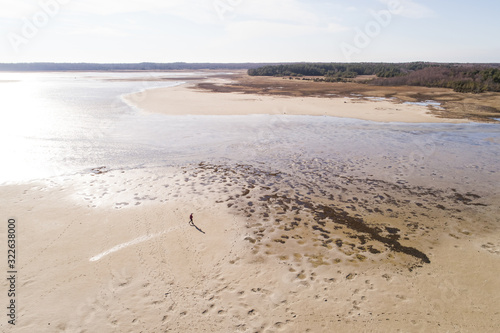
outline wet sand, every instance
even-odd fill
[[[202,163],[166,168],[150,168],[131,170],[96,168],[85,174],[20,185],[2,186],[1,211],[11,213],[18,223],[19,253],[19,319],[14,330],[1,322],[2,332],[133,332],[141,330],[151,332],[269,332],[390,331],[423,332],[471,331],[495,332],[500,322],[499,271],[500,251],[497,198],[459,189],[416,186],[408,183],[381,180],[374,176],[359,176],[342,165],[324,166],[312,161],[296,165],[293,173],[247,165]],[[190,213],[194,213],[194,225],[189,224]],[[7,236],[3,227],[1,237]]]

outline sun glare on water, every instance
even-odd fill
[[[32,74],[0,74],[0,99],[2,106],[0,110],[0,151],[5,161],[0,167],[2,178],[13,180],[23,180],[23,175],[32,175],[37,172],[41,177],[50,175],[50,171],[44,169],[47,164],[42,162],[50,156],[40,159],[40,156],[33,156],[38,153],[33,148],[32,140],[37,140],[41,143],[45,139],[50,139],[52,134],[58,127],[63,126],[58,112],[59,108],[44,96],[40,83],[36,81],[36,76]]]

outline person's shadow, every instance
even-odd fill
[[[204,234],[205,234],[205,232],[199,228],[199,227],[195,225],[193,221],[191,220],[189,223],[189,225],[194,227],[200,232]]]

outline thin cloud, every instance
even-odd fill
[[[239,21],[254,20],[262,20],[276,22],[290,22],[304,24],[312,24],[318,21],[318,17],[306,2],[295,0],[276,0],[272,1],[266,0],[238,1],[216,0],[171,0],[167,1],[151,0],[131,1],[109,0],[105,1],[97,0],[79,0],[71,3],[71,8],[75,11],[101,15],[109,15],[123,13],[145,12],[162,14],[175,16],[195,23],[221,25],[233,20]]]
[[[18,19],[33,14],[40,9],[36,1],[30,1],[8,0],[0,0],[0,17],[3,18]]]
[[[102,36],[121,37],[125,37],[129,36],[128,34],[124,33],[124,31],[120,29],[118,29],[107,27],[92,27],[90,28],[85,28],[77,29],[63,33],[63,34],[68,35],[84,35],[86,36],[91,35]]]
[[[385,4],[391,8],[398,8],[394,12],[394,14],[408,18],[417,19],[436,17],[436,13],[431,9],[427,7],[412,0],[380,0],[378,1]]]
[[[191,0],[187,1],[179,0],[171,0],[167,1],[151,0],[131,1],[109,0],[104,1],[98,0],[83,0],[72,3],[72,9],[73,11],[99,15],[108,15],[128,13],[155,13],[169,15],[179,17],[183,19],[197,23],[215,23],[216,14],[211,1],[201,0]]]
[[[343,31],[350,30],[349,28],[340,24],[336,23],[328,23],[327,28],[326,27],[325,31],[331,33],[335,33]]]
[[[176,8],[184,2],[177,0],[163,1],[153,0],[131,1],[127,1],[109,0],[105,1],[93,0],[80,0],[82,1],[73,2],[71,7],[75,10],[100,15],[107,15],[123,13],[140,12],[152,12],[160,10],[170,10]],[[194,1],[185,1],[189,3]]]
[[[261,36],[276,37],[299,36],[324,33],[333,33],[346,30],[348,29],[331,18],[325,16],[324,12],[316,7],[314,11],[305,3],[295,0],[279,0],[273,1],[263,0],[243,1],[239,7],[235,7],[232,17],[224,23],[227,34],[250,37]]]
[[[305,5],[297,0],[277,0],[273,1],[265,0],[255,0],[242,2],[240,6],[235,7],[235,15],[237,19],[238,17],[245,18],[251,18],[257,20],[268,20],[276,22],[291,22],[305,24],[305,23],[310,24],[318,20],[318,16]]]
[[[287,23],[280,23],[265,21],[243,21],[239,22],[232,22],[228,24],[226,30],[228,35],[236,39],[245,39],[265,36],[270,37],[285,37],[303,35],[311,33],[316,28],[306,26],[289,24]]]
[[[225,39],[228,43],[230,39],[236,41],[251,39],[264,38],[282,38],[299,37],[311,35],[328,34],[335,33],[341,31],[347,30],[347,28],[335,23],[326,24],[323,26],[299,24],[285,23],[265,21],[248,20],[250,21],[232,22],[228,23],[225,29],[226,35],[221,39]]]

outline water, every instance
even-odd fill
[[[321,160],[331,164],[336,162],[367,173],[374,168],[387,171],[385,177],[413,178],[426,180],[441,179],[454,182],[489,184],[496,190],[500,172],[500,126],[496,124],[420,124],[384,123],[329,117],[271,115],[231,116],[171,116],[142,113],[123,102],[121,95],[156,87],[166,87],[183,83],[182,78],[177,81],[144,81],[139,78],[155,78],[171,75],[164,73],[0,73],[0,151],[2,157],[0,183],[22,182],[41,178],[88,172],[90,168],[105,166],[112,169],[168,165],[206,161],[228,161],[264,165],[269,168],[286,169],[298,163]],[[185,73],[190,77],[196,73]]]
[[[0,119],[0,149],[3,159],[0,182],[24,181],[68,173],[72,173],[95,164],[106,163],[119,164],[140,147],[124,146],[123,136],[127,133],[126,128],[120,128],[122,119],[133,112],[121,99],[121,94],[162,86],[174,85],[183,82],[137,81],[108,81],[109,78],[116,79],[144,77],[148,79],[169,74],[163,73],[1,73],[0,78],[0,97],[2,108]]]
[[[441,103],[435,101],[429,100],[421,102],[404,102],[403,104],[413,105],[426,106],[433,106],[435,109],[444,110],[441,106]]]

